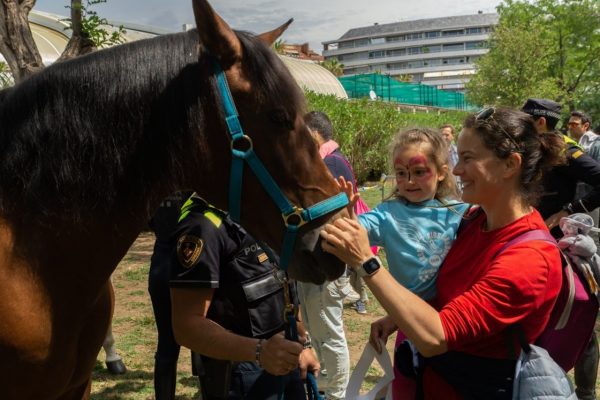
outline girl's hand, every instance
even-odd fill
[[[357,221],[349,218],[339,218],[332,223],[326,224],[320,235],[323,240],[321,243],[323,250],[333,254],[343,261],[353,269],[360,267],[362,263],[373,256],[370,248],[368,236],[366,229]]]
[[[371,329],[369,338],[369,342],[379,354],[384,350],[382,346],[382,342],[385,344],[391,334],[395,332],[398,328],[397,326],[389,316],[386,316],[376,321],[371,324]]]
[[[357,191],[355,194],[352,182],[346,181],[344,177],[340,176],[337,181],[337,182],[340,187],[346,194],[349,200],[349,204],[347,206],[347,210],[349,214],[351,219],[357,219],[355,212],[355,205],[358,200],[360,196]]]

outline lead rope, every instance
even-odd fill
[[[299,342],[299,339],[297,325],[297,318],[298,305],[292,299],[290,291],[290,284],[286,270],[281,269],[275,273],[277,278],[281,282],[284,292],[285,305],[284,309],[285,331],[285,338],[289,340]],[[317,381],[312,371],[307,371],[306,390],[306,396],[307,400],[324,400],[324,397],[319,394]],[[280,382],[280,388],[278,398],[280,400],[284,400],[285,384],[284,378],[282,378]]]

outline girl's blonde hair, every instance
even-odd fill
[[[393,171],[394,155],[403,148],[410,145],[419,145],[426,144],[428,148],[423,149],[429,160],[433,161],[439,174],[443,174],[445,179],[438,182],[435,198],[442,202],[448,199],[457,199],[458,196],[455,179],[449,168],[449,152],[448,145],[439,131],[427,128],[410,128],[397,134],[390,145],[391,155],[390,159]],[[404,199],[399,193],[396,185],[390,197]],[[444,175],[443,167],[448,165],[448,170]]]

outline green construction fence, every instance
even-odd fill
[[[462,110],[476,111],[478,107],[467,102],[463,93],[451,91],[441,90],[434,87],[423,84],[402,82],[387,75],[377,74],[366,74],[340,77],[338,78],[345,90],[349,98],[355,98],[372,97],[371,90],[375,93],[378,99],[386,101],[406,104]]]

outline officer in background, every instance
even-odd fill
[[[555,167],[543,175],[543,192],[537,208],[544,219],[548,227],[556,238],[562,236],[559,226],[560,219],[574,213],[588,213],[600,206],[600,164],[584,152],[573,139],[556,131],[563,138],[567,159],[565,165]],[[561,116],[561,105],[551,100],[529,98],[521,109],[535,118],[537,131],[541,133],[554,131]],[[591,190],[584,196],[576,197],[577,182],[584,182],[591,186]]]
[[[170,239],[176,227],[182,205],[193,192],[177,192],[163,200],[158,209],[149,222],[149,226],[156,236],[153,253],[151,259],[148,283],[148,290],[150,295],[158,333],[157,348],[155,353],[154,378],[155,400],[174,400],[177,374],[177,365],[180,349],[174,338],[171,322],[171,307],[169,283],[170,275],[170,261],[172,250],[170,243]]]
[[[302,324],[298,323],[298,332],[304,339],[304,345],[284,339],[284,288],[275,275],[276,268],[260,245],[240,226],[221,211],[212,207],[195,194],[185,203],[172,243],[174,250],[171,261],[172,271],[170,283],[174,332],[177,342],[202,356],[203,372],[200,377],[203,399],[253,399],[260,400],[277,399],[280,391],[284,390],[285,399],[306,399],[302,376],[308,370],[318,373],[320,366],[313,353]]]
[[[589,213],[600,206],[600,164],[584,152],[574,140],[557,132],[563,138],[566,154],[566,165],[557,166],[543,175],[543,193],[537,208],[554,237],[558,238],[562,236],[562,232],[559,227],[560,218],[576,213]],[[595,388],[600,356],[596,334],[594,332],[588,345],[574,368],[574,373],[577,397],[581,400],[596,400]],[[554,131],[561,116],[562,106],[552,100],[529,98],[521,109],[535,118],[537,131],[541,133]],[[576,193],[578,182],[583,182],[590,185],[590,191],[581,196]]]

